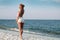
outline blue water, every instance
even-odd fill
[[[44,33],[48,33],[60,35],[60,20],[25,20],[24,23],[24,30],[27,30],[40,33],[40,32]],[[0,20],[0,28],[4,27],[11,28],[18,28],[17,25],[16,20]]]

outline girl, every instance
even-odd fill
[[[24,10],[24,6],[25,5],[21,4],[19,6],[19,11],[18,11],[16,20],[17,22],[20,34],[20,40],[22,40],[22,36],[23,30],[24,21],[23,18]]]

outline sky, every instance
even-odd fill
[[[16,19],[16,17],[18,10],[19,4],[21,3],[25,5],[25,9],[24,7],[25,12],[23,18],[26,19],[48,19],[46,20],[50,19],[48,20],[52,19],[56,20],[60,20],[60,0],[0,0],[0,19]]]

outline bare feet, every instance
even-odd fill
[[[20,37],[20,40],[22,40],[22,37]]]
[[[20,34],[20,40],[22,40],[22,36]]]

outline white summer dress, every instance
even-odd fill
[[[18,22],[20,22],[24,23],[24,19],[21,17],[19,17],[18,20]]]
[[[18,20],[18,22],[20,22],[24,23],[24,21],[23,17],[19,17]],[[20,11],[20,10],[19,9],[19,11]]]

